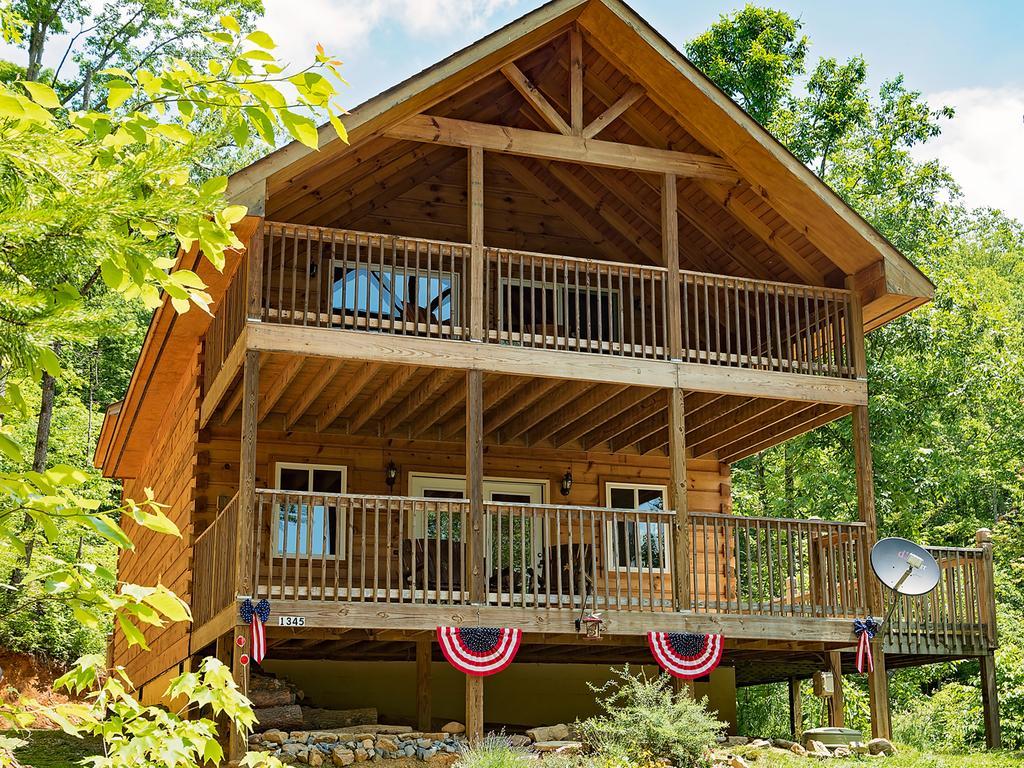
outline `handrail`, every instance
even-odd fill
[[[609,261],[487,246],[483,248],[482,309],[484,343],[634,358],[687,361],[710,365],[856,379],[854,362],[853,295],[849,290],[679,270],[678,285],[670,285],[667,267]],[[255,284],[262,284],[257,318],[270,323],[346,329],[462,341],[470,340],[470,244],[466,243],[279,222],[265,222]],[[682,348],[670,348],[669,316],[680,318]]]
[[[193,566],[192,607],[194,624],[198,626],[211,619],[234,602],[236,589],[235,576],[235,542],[239,532],[239,496],[235,494],[204,531],[196,536],[193,546]]]

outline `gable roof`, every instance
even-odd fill
[[[353,109],[345,121],[351,143],[342,143],[328,124],[319,129],[321,148],[316,152],[294,141],[230,176],[229,195],[233,201],[248,205],[252,215],[240,226],[250,233],[275,193],[301,186],[310,170],[358,162],[361,149],[411,117],[421,114],[552,41],[576,23],[598,53],[645,90],[645,95],[702,146],[730,163],[743,177],[762,207],[769,207],[794,235],[811,244],[849,280],[862,297],[866,330],[871,330],[929,300],[934,290],[927,278],[902,254],[626,4],[618,0],[553,0]],[[154,316],[124,401],[108,409],[94,461],[109,475],[130,476],[147,449],[147,424],[158,424],[166,405],[157,394],[180,376],[182,355],[194,354],[209,323],[209,316],[197,311],[178,317],[166,300]],[[241,256],[230,252],[223,273],[218,273],[196,253],[182,254],[181,265],[200,271],[215,302],[220,301]],[[757,220],[762,236],[775,244],[776,229]]]
[[[237,172],[230,178],[229,193],[234,201],[249,205],[253,213],[262,213],[264,201],[314,166],[329,163],[356,151],[362,144],[549,41],[575,22],[585,31],[591,44],[646,88],[648,95],[702,144],[730,162],[758,194],[848,276],[861,294],[868,331],[926,302],[935,295],[933,285],[902,253],[680,53],[675,47],[621,0],[553,0],[354,108],[345,120],[351,144],[340,142],[328,124],[320,128],[321,149],[316,152],[294,141]]]

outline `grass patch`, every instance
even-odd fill
[[[8,732],[7,735],[27,740],[29,744],[15,751],[15,756],[23,765],[35,768],[67,768],[78,765],[80,761],[86,757],[102,753],[102,745],[98,739],[89,738],[79,739],[58,730],[35,730],[25,733]]]
[[[871,765],[880,768],[1020,768],[1024,763],[1024,753],[1003,751],[960,754],[947,754],[922,752],[912,748],[897,745],[898,753],[883,760],[854,757],[847,759],[829,759],[825,761],[810,757],[787,756],[775,751],[755,750],[739,747],[729,751],[742,756],[753,766],[761,766],[773,768],[809,768],[813,766],[820,768],[864,768]]]

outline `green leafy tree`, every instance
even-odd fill
[[[806,37],[800,34],[802,23],[785,12],[749,4],[741,10],[721,17],[712,27],[686,45],[687,56],[723,90],[763,125],[767,125],[787,95],[795,78],[804,73],[804,62],[808,43]]]
[[[67,553],[67,540],[99,540],[122,550],[133,546],[118,522],[123,516],[166,535],[180,535],[153,497],[114,504],[89,492],[90,474],[71,465],[34,467],[16,434],[30,411],[24,388],[45,373],[56,383],[80,386],[80,370],[62,364],[61,350],[93,346],[124,298],[151,309],[167,297],[178,312],[204,311],[210,301],[197,274],[176,267],[175,253],[197,247],[219,269],[227,249],[243,248],[231,229],[247,212],[223,199],[228,180],[220,175],[197,182],[192,159],[229,138],[237,147],[271,146],[280,132],[315,148],[320,138],[312,115],[325,114],[344,139],[335,100],[339,64],[318,47],[312,66],[290,75],[275,58],[273,38],[261,31],[247,32],[233,16],[223,16],[219,27],[203,31],[210,55],[197,62],[175,57],[158,69],[110,67],[97,71],[105,94],[105,108],[69,109],[54,88],[35,79],[31,60],[25,80],[0,86],[0,339],[0,364],[5,384],[0,399],[0,450],[4,463],[0,476],[0,541],[7,552],[27,560],[23,579],[6,585],[5,621],[33,614],[44,605],[64,605],[82,626],[97,626],[113,618],[130,644],[146,645],[141,626],[191,620],[187,605],[162,585],[119,584],[110,568]],[[228,715],[243,736],[253,722],[252,712],[223,667],[209,660],[199,673],[178,678],[167,693],[185,698],[189,715],[139,706],[122,671],[100,675],[101,659],[84,659],[63,681],[79,692],[89,688],[88,704],[46,714],[70,731],[103,734],[108,752],[89,761],[96,766],[191,766],[219,758],[214,723],[190,712],[201,707]],[[76,7],[60,3],[23,5],[25,11],[47,11],[45,24],[34,15],[29,26],[30,55],[38,37],[66,22]],[[16,38],[24,26],[7,5],[0,5],[5,36]],[[0,714],[22,724],[39,708],[24,704]],[[111,298],[98,314],[87,302],[94,290]],[[37,537],[49,546],[29,569],[28,556]]]
[[[692,59],[889,240],[921,268],[937,286],[934,302],[870,334],[867,348],[877,511],[882,534],[901,535],[938,545],[971,546],[976,528],[1015,518],[1024,498],[1024,324],[1024,235],[1020,224],[992,210],[970,211],[963,206],[954,177],[936,161],[921,161],[918,149],[940,133],[943,124],[955,115],[949,107],[931,105],[899,75],[884,81],[874,94],[867,89],[868,68],[863,58],[818,60],[803,84],[792,78],[807,66],[808,39],[793,45],[800,23],[782,11],[752,7],[723,18],[686,48]],[[734,489],[737,510],[743,513],[852,520],[857,516],[850,423],[843,419],[734,465]],[[942,731],[948,747],[978,743],[981,731],[966,725],[978,696],[976,664],[961,663],[894,673],[891,689],[898,721],[926,741]],[[1020,712],[1021,657],[1019,610],[1002,610],[1003,633],[998,658],[1004,712]],[[1010,546],[1016,557],[998,559],[1000,602],[1024,601],[1018,550],[1001,540],[996,547]],[[770,689],[748,695],[751,712],[773,712],[781,692]],[[1003,718],[1008,743],[1024,744],[1023,718]],[[923,693],[932,698],[915,704]]]

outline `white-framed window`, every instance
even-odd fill
[[[279,504],[274,529],[274,551],[277,556],[326,557],[344,559],[346,550],[345,543],[346,522],[344,512],[333,505],[315,504],[298,496],[293,499],[284,500]],[[338,465],[278,462],[275,468],[275,489],[285,492],[289,491],[321,493],[326,496],[347,493],[347,467]]]
[[[483,481],[484,501],[489,502],[511,504],[544,504],[548,496],[548,481],[523,479],[486,477]],[[465,499],[467,494],[466,481],[464,475],[409,473],[409,496],[444,499]],[[440,522],[434,512],[425,513],[415,512],[411,524],[411,531],[417,538],[448,538],[449,524],[446,513],[442,512]],[[502,525],[502,538],[507,539],[509,518],[487,513],[485,517],[485,557],[489,560],[492,554],[492,538],[498,525]],[[530,520],[526,524],[529,530],[521,532],[522,522],[516,518],[512,522],[512,539],[525,535],[538,552],[543,538],[542,530],[534,530]],[[462,541],[461,522],[456,515],[451,522],[452,541]]]
[[[608,568],[620,570],[669,570],[670,561],[668,519],[662,516],[655,518],[641,516],[640,520],[624,518],[608,524]],[[665,510],[666,486],[617,483],[606,483],[606,503],[609,508],[619,510],[658,511]]]
[[[354,316],[438,323],[459,323],[458,311],[459,275],[449,271],[418,269],[412,266],[369,264],[334,259],[332,266],[332,305],[334,310]]]
[[[582,285],[561,286],[528,279],[502,276],[499,281],[499,293],[498,300],[501,330],[513,333],[550,333],[545,325],[558,327],[564,335],[603,342],[618,342],[621,338],[621,305],[620,290],[612,288]]]

